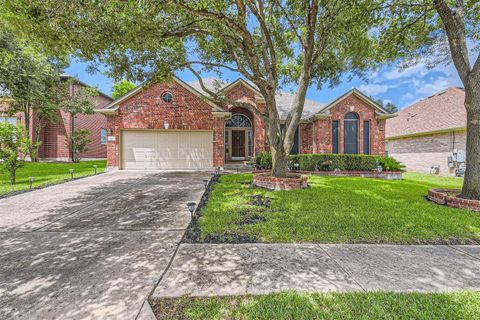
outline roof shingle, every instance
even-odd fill
[[[423,100],[419,101],[397,113],[397,117],[387,120],[386,127],[386,138],[390,138],[421,134],[439,131],[466,127],[466,111],[464,106],[465,94],[463,89],[455,87],[450,87],[431,96]]]
[[[278,109],[279,116],[282,120],[286,119],[288,115],[294,95],[289,93],[283,92],[278,92],[276,95],[277,111]],[[322,104],[312,100],[306,99],[305,101],[302,119],[307,119],[319,111],[324,107]],[[228,85],[228,83],[222,80],[214,78],[204,78],[202,80],[206,88],[212,91],[218,91],[224,87]],[[187,83],[192,87],[203,94],[206,94],[202,89],[198,80]],[[254,88],[255,84],[250,83]]]

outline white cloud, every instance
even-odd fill
[[[373,84],[363,84],[359,86],[359,90],[366,94],[366,95],[373,96],[386,92],[390,87],[389,85]]]
[[[429,70],[428,69],[425,65],[424,63],[419,63],[417,64],[405,69],[397,68],[399,67],[394,67],[389,71],[388,71],[383,74],[383,78],[387,80],[395,80],[403,78],[405,78],[413,76],[420,76],[422,77],[427,74]]]

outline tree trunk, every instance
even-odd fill
[[[284,151],[282,147],[276,147],[276,148],[272,146],[271,148],[272,158],[272,176],[282,178],[287,177],[288,160],[288,156]]]
[[[465,106],[467,110],[467,131],[466,154],[466,169],[462,191],[460,197],[467,199],[473,199],[480,200],[480,92],[478,88],[474,88],[477,90],[470,90],[466,88],[466,93]]]
[[[13,185],[16,183],[16,175],[15,171],[10,171],[10,184]]]

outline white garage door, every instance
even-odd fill
[[[208,169],[213,167],[213,132],[209,131],[163,131],[146,130],[142,131],[122,131],[122,169]]]

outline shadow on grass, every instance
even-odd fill
[[[473,319],[477,317],[480,306],[480,293],[463,292],[440,294],[396,293],[309,293],[284,292],[261,296],[245,296],[202,298],[191,298],[187,297],[152,301],[152,307],[158,319],[258,319],[426,319]]]
[[[227,176],[216,186],[200,220],[203,240],[209,235],[232,233],[247,236],[256,236],[260,242],[327,242],[429,244],[477,244],[480,240],[480,221],[478,213],[441,206],[424,200],[428,185],[407,180],[397,181],[363,178],[309,176],[310,189],[272,192],[263,189],[247,187],[251,175],[239,175],[231,178]],[[256,194],[264,195],[273,199],[271,210],[258,211],[248,204],[250,196]],[[261,216],[265,221],[253,224],[244,225],[238,224],[246,210]]]

